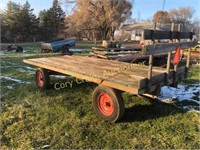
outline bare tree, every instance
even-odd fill
[[[154,20],[154,22],[157,23],[166,23],[170,22],[170,17],[168,12],[166,11],[158,11],[154,14],[154,18],[153,16]]]
[[[66,16],[65,22],[66,28],[67,26],[67,31],[68,35],[71,35],[76,37],[77,38],[81,38],[79,37],[83,34],[89,41],[91,37],[91,32],[93,29],[94,28],[93,21],[91,21],[91,17],[87,14],[86,15],[86,11],[85,13],[80,13],[82,12],[78,9],[75,9],[71,16],[67,17]],[[84,7],[88,8],[85,6],[84,6]]]
[[[193,28],[197,39],[200,40],[200,23],[199,18],[198,18],[194,19],[194,20],[192,24],[192,28]]]
[[[66,17],[65,20],[65,25],[66,29],[67,33],[66,31],[68,37],[74,37],[78,39],[81,39],[82,35],[82,30],[83,26],[80,25],[78,21],[77,23],[76,20],[78,16],[68,16],[70,17]]]
[[[194,9],[190,7],[181,7],[177,9],[174,9],[170,10],[169,14],[172,22],[178,23],[182,23],[184,24],[190,22],[192,18],[194,13]]]
[[[91,32],[93,29],[96,30],[98,29],[101,33],[102,37],[102,39],[106,39],[109,33],[113,41],[114,39],[114,35],[115,31],[120,25],[122,23],[129,17],[131,16],[131,12],[132,4],[128,1],[130,0],[77,0],[76,3],[76,8],[71,16],[72,19],[76,27],[84,29],[89,29],[84,31],[86,31]]]

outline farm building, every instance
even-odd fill
[[[122,30],[122,34],[127,36],[126,37],[126,38],[133,41],[139,41],[143,40],[143,31],[146,30],[154,30],[154,23],[136,23],[134,24],[124,24],[121,29]],[[156,30],[166,31],[170,31],[171,25],[171,23],[165,24],[161,24],[157,23],[156,26]],[[188,32],[190,31],[190,29],[189,25],[182,25],[181,27],[181,31]],[[174,30],[177,31],[178,31],[178,24],[175,24]]]

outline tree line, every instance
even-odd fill
[[[1,14],[1,30],[2,28],[1,37],[1,41],[4,42],[30,41],[37,40],[47,40],[52,38],[61,37],[74,37],[80,40],[83,36],[89,40],[96,38],[101,39],[107,39],[110,35],[114,40],[114,32],[120,25],[123,22],[129,17],[131,16],[131,12],[132,4],[129,0],[94,0],[76,0],[75,8],[71,14],[67,16],[66,15],[60,5],[58,0],[53,0],[52,7],[47,10],[40,11],[38,17],[34,14],[32,9],[28,1],[22,5],[9,1],[7,5],[7,9]]]
[[[34,9],[32,9],[28,1],[27,1],[22,5],[9,1],[7,5],[7,9],[1,14],[1,41],[4,42],[9,42],[28,41],[26,42],[32,41],[36,39],[38,40],[49,39],[56,37],[61,33],[62,33],[64,28],[64,24],[65,14],[58,3],[58,0],[54,0],[52,6],[52,7],[47,10],[44,10],[40,11],[38,18],[33,12]]]
[[[62,37],[66,38],[70,37],[74,37],[78,39],[86,38],[89,40],[98,39],[102,40],[105,39],[109,39],[114,40],[115,31],[120,28],[123,23],[134,23],[134,19],[131,18],[132,13],[131,10],[134,4],[134,0],[72,0],[69,2],[74,2],[74,8],[70,15],[66,15],[60,5],[58,0],[54,0],[50,9],[40,11],[38,16],[35,15],[28,1],[26,1],[23,5],[15,3],[11,1],[8,2],[6,10],[0,14],[1,20],[1,41],[4,42],[31,42],[35,40],[39,41],[52,39],[53,38]],[[154,15],[152,20],[147,20],[151,22],[166,23],[173,22],[178,23],[191,24],[195,27],[195,31],[199,33],[199,20],[191,21],[193,16],[194,12],[192,8],[187,7],[183,8],[174,9],[168,12],[166,11],[157,11]],[[66,2],[69,0],[65,0]]]

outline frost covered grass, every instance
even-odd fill
[[[44,57],[54,56],[58,54],[26,53],[28,54],[10,54],[1,56],[1,115],[0,113],[1,144],[0,149],[41,149],[45,148],[50,149],[74,149],[78,148],[91,149],[176,149],[198,149],[200,140],[199,137],[199,113],[182,109],[181,107],[191,106],[192,101],[179,101],[179,109],[173,105],[149,99],[142,98],[130,95],[126,93],[123,94],[126,110],[124,117],[120,123],[113,124],[103,121],[94,114],[92,106],[91,94],[96,85],[92,83],[74,84],[72,88],[67,88],[59,90],[51,89],[41,92],[36,88],[34,74],[36,68],[27,65],[22,62],[23,58]],[[199,66],[193,66],[187,79],[180,84],[185,85],[185,90],[190,89],[191,85],[199,83]],[[73,79],[60,76],[53,76],[53,81],[67,81]],[[198,98],[194,96],[192,99],[198,101]],[[32,84],[27,84],[28,81]]]

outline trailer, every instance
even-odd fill
[[[55,39],[54,39],[47,41],[42,42],[41,45],[42,52],[57,52],[66,53],[70,53],[69,51],[69,47],[71,47],[75,46],[75,39],[69,39],[57,38]]]
[[[28,59],[22,60],[26,63],[38,67],[35,75],[38,88],[43,90],[48,88],[50,84],[50,74],[56,73],[73,76],[77,78],[93,82],[98,84],[97,88],[94,91],[92,96],[94,109],[97,115],[110,122],[115,122],[121,119],[124,113],[125,109],[123,99],[121,93],[124,92],[128,92],[135,95],[156,95],[160,92],[161,86],[165,85],[174,86],[181,80],[186,77],[189,68],[190,60],[190,48],[187,59],[186,65],[182,67],[178,67],[180,51],[181,48],[189,48],[194,46],[195,42],[177,42],[179,43],[162,44],[148,45],[143,48],[143,53],[149,56],[149,66],[143,65],[139,66],[135,64],[128,63],[111,60],[101,59],[91,57],[75,56],[59,56],[47,58],[42,58]],[[156,54],[162,53],[167,51],[168,55],[167,68],[153,67],[153,56]],[[171,61],[171,57],[172,51],[176,51],[174,61],[174,68],[170,69]]]
[[[115,122],[121,119],[124,115],[125,107],[121,92],[127,92],[136,95],[155,96],[159,95],[161,87],[165,85],[172,86],[176,86],[178,82],[186,77],[190,66],[191,49],[198,43],[192,40],[193,32],[188,32],[172,31],[168,32],[152,30],[145,33],[147,36],[151,37],[153,44],[149,45],[143,45],[141,53],[149,58],[148,66],[142,63],[138,64],[123,62],[115,60],[101,59],[92,57],[76,56],[60,56],[45,58],[24,59],[24,63],[38,67],[35,74],[36,83],[38,88],[42,90],[47,89],[50,85],[50,75],[57,74],[69,75],[80,79],[95,83],[98,85],[92,94],[93,108],[97,115],[110,122]],[[167,54],[166,68],[153,66],[153,59],[155,55],[162,55],[163,53]],[[179,66],[180,58],[180,53],[181,49],[188,49],[188,55],[184,66]],[[171,39],[171,43],[156,44],[154,39],[164,39]],[[191,41],[185,42],[180,42],[181,37],[182,39],[188,38]],[[173,59],[172,57],[173,51],[174,52]]]
[[[23,52],[23,48],[20,46],[16,44],[12,44],[8,46],[7,47],[7,51],[11,51],[15,50],[17,52]]]

